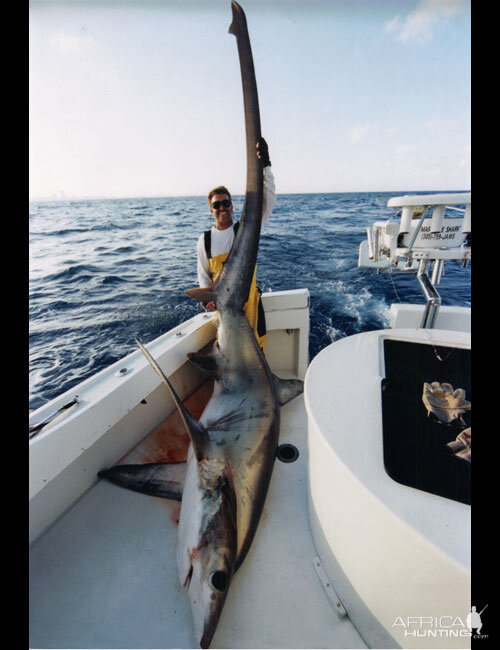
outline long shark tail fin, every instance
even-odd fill
[[[172,385],[156,361],[142,344],[136,339],[137,344],[151,365],[161,378],[168,388],[171,395],[179,411],[194,448],[196,457],[199,462],[206,454],[207,447],[209,443],[209,435],[207,431],[196,418],[192,416],[183,404]]]

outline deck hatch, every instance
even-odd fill
[[[470,382],[471,350],[386,339],[384,343],[384,353],[386,376],[381,383],[383,422],[383,450],[385,470],[392,479],[402,484],[467,504],[471,504],[471,463],[453,455],[448,444],[470,425],[471,415],[470,411],[463,414],[465,425],[458,420],[446,425],[432,415],[428,416],[422,397],[424,383],[438,382],[451,384],[455,388],[464,388],[467,400],[471,401],[471,386]]]

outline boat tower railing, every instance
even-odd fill
[[[358,266],[372,268],[381,271],[415,273],[425,296],[426,304],[421,324],[421,328],[433,328],[441,303],[441,299],[436,288],[443,274],[445,262],[450,260],[461,261],[463,267],[467,266],[471,258],[471,192],[453,193],[406,195],[389,199],[387,206],[396,209],[396,216],[400,216],[400,221],[394,221],[394,216],[385,222],[377,221],[367,229],[367,239],[362,242],[359,249]],[[432,271],[429,278],[429,271],[432,263]]]

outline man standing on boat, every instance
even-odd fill
[[[200,287],[204,288],[212,286],[222,271],[223,265],[231,249],[239,224],[233,222],[233,206],[230,193],[225,186],[219,186],[209,191],[208,198],[210,210],[215,220],[215,225],[200,236],[197,246],[197,262],[198,282]],[[262,226],[267,222],[274,207],[276,198],[275,191],[274,177],[272,173],[267,143],[262,137],[256,146],[257,156],[263,163],[263,203]],[[265,351],[265,340],[266,332],[264,312],[260,296],[260,291],[256,283],[256,269],[253,276],[248,301],[243,305],[248,320],[254,331],[259,346]],[[212,302],[202,303],[205,309],[214,310],[216,305]]]

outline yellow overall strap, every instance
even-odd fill
[[[260,297],[260,292],[256,283],[256,275],[257,267],[255,267],[253,275],[248,299],[243,308],[247,317],[247,319],[253,330],[258,344],[265,354],[266,331],[264,311],[262,305]],[[213,283],[216,281],[222,271],[223,265],[229,254],[228,252],[214,257],[208,257],[210,274]],[[208,256],[211,251],[207,251]]]

